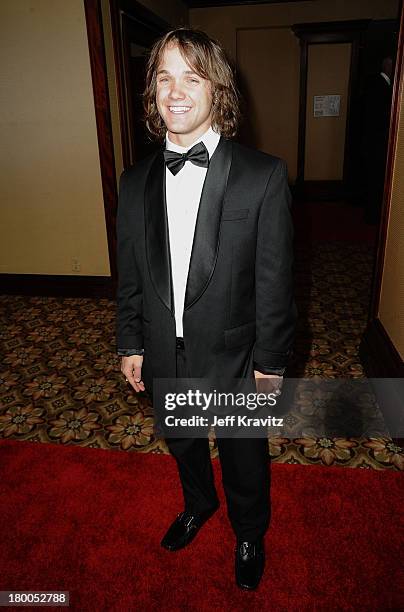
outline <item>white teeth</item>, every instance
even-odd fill
[[[176,106],[174,107],[170,106],[169,109],[171,112],[176,113],[181,113],[188,112],[190,109],[190,107],[181,106]]]

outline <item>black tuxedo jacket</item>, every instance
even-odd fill
[[[202,192],[196,224],[186,289],[183,322],[185,352],[191,378],[222,377],[237,378],[253,376],[254,361],[268,368],[284,367],[291,351],[297,314],[293,296],[292,270],[293,256],[293,228],[290,213],[291,196],[288,185],[286,163],[279,158],[250,149],[222,137],[210,161]],[[176,378],[176,336],[165,191],[165,172],[163,149],[122,172],[120,181],[117,226],[118,289],[117,294],[117,345],[120,349],[145,348],[142,375],[146,389],[151,389],[153,377]]]

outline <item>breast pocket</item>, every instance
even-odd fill
[[[222,220],[225,221],[235,221],[247,219],[249,213],[249,209],[224,209],[222,215]]]

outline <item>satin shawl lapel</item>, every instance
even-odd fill
[[[185,302],[185,309],[189,308],[202,294],[206,288],[214,271],[219,245],[219,233],[222,207],[231,165],[232,151],[232,143],[222,137],[211,158],[205,179],[200,201],[195,229],[186,289]]]
[[[200,201],[195,229],[185,296],[185,309],[190,307],[202,294],[207,286],[214,270],[219,246],[219,234],[222,206],[231,165],[232,149],[231,141],[221,138],[210,162],[205,179]],[[146,183],[144,200],[146,255],[150,276],[156,292],[164,304],[173,313],[174,307],[168,227],[165,182],[165,168],[162,150],[157,155],[150,169]]]
[[[159,151],[152,165],[146,181],[144,203],[146,255],[151,280],[156,292],[166,307],[172,312],[174,311],[173,293],[171,271],[167,212],[165,182],[165,168],[163,151]]]

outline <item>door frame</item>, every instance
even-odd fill
[[[317,199],[338,199],[344,197],[349,181],[352,121],[355,113],[354,105],[357,98],[358,88],[359,47],[363,42],[363,35],[368,25],[371,20],[354,20],[350,21],[325,22],[294,24],[291,29],[299,39],[300,47],[300,76],[299,99],[298,143],[297,166],[297,176],[295,186],[295,193],[297,197]],[[348,97],[344,152],[343,179],[338,181],[304,181],[305,164],[307,97],[308,51],[309,45],[322,44],[338,44],[341,43],[352,43],[348,89]]]
[[[110,296],[114,295],[117,281],[116,256],[116,216],[118,197],[116,178],[115,161],[108,81],[101,4],[100,0],[84,0],[84,4],[92,81],[100,165],[108,248],[111,276],[108,289]]]
[[[395,161],[400,113],[400,101],[403,97],[404,91],[404,5],[401,1],[400,15],[400,27],[393,84],[389,139],[382,209],[372,286],[367,328],[362,339],[360,350],[360,357],[365,366],[366,372],[369,377],[404,378],[404,363],[378,316],[379,310],[386,246],[391,203],[394,165]]]

